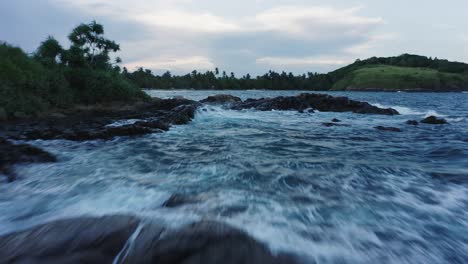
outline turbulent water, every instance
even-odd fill
[[[397,109],[402,116],[381,116],[346,113],[301,113],[290,111],[261,112],[252,110],[236,111],[209,106],[200,109],[190,124],[171,128],[170,132],[133,138],[119,138],[112,141],[93,141],[81,143],[60,140],[28,142],[58,155],[59,163],[20,166],[16,168],[20,178],[12,184],[0,183],[0,233],[8,232],[53,219],[74,216],[125,213],[160,219],[170,225],[178,226],[199,219],[212,219],[227,222],[244,230],[276,251],[292,252],[319,263],[468,263],[468,94],[382,93],[331,93]],[[212,91],[150,91],[151,96],[164,97],[182,96],[198,100],[218,92]],[[177,208],[163,208],[162,204],[172,193],[183,193],[200,201]],[[244,98],[296,95],[299,91],[231,91],[226,92]],[[428,115],[437,115],[447,119],[451,125],[422,125],[415,127],[403,123],[411,118],[419,120]],[[349,127],[326,127],[321,124],[336,117]],[[378,125],[400,127],[403,133],[386,132],[374,129]]]

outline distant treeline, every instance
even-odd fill
[[[169,72],[159,75],[154,75],[150,70],[141,68],[129,74],[124,68],[123,74],[138,86],[143,88],[164,89],[185,89],[189,88],[196,89],[218,89],[222,90],[231,89],[235,90],[240,89],[255,89],[278,90],[290,90],[294,89],[307,90],[327,90],[331,88],[332,82],[327,74],[310,73],[301,75],[295,75],[285,72],[279,73],[271,71],[263,75],[253,78],[248,74],[241,77],[236,77],[233,72],[228,75],[224,70],[221,74],[216,68],[215,71],[207,71],[202,73],[197,71],[181,76],[173,75]]]
[[[329,90],[333,88],[335,84],[355,71],[364,67],[379,65],[418,68],[426,68],[446,73],[468,74],[468,64],[415,55],[405,54],[399,56],[382,58],[374,57],[364,60],[358,60],[352,64],[329,73],[324,74],[314,73],[310,72],[306,74],[295,75],[292,73],[270,71],[263,75],[253,77],[249,74],[237,78],[233,73],[228,74],[224,71],[220,72],[217,68],[213,71],[200,72],[196,71],[185,75],[173,75],[169,72],[159,75],[153,74],[151,70],[142,68],[130,73],[124,67],[123,72],[125,76],[141,88],[168,89],[185,89],[189,88],[198,89],[255,89],[278,90]]]

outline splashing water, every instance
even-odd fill
[[[227,222],[245,230],[275,251],[291,252],[322,263],[468,263],[468,130],[466,122],[468,115],[468,94],[334,93],[380,105],[395,106],[402,116],[378,116],[347,113],[323,113],[305,114],[289,111],[262,112],[250,110],[234,111],[212,106],[202,107],[189,125],[172,127],[169,132],[133,138],[118,138],[111,141],[93,141],[81,143],[58,140],[29,142],[57,155],[59,163],[17,166],[17,173],[23,176],[12,184],[0,183],[0,232],[5,233],[48,220],[72,216],[129,213],[152,219],[156,218],[168,225],[179,226],[199,219],[212,219]],[[422,125],[415,127],[403,124],[408,119],[421,119],[431,111],[454,122],[445,126]],[[150,91],[151,95],[163,97],[182,96],[199,100],[217,92],[211,91]],[[199,201],[176,208],[165,208],[161,205],[174,193],[182,193]],[[222,91],[246,98],[291,95],[299,92]],[[402,133],[381,132],[373,128],[379,125],[401,127]],[[349,127],[326,127],[321,124],[336,117]]]

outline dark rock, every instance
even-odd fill
[[[16,233],[11,234],[0,237],[0,263],[37,263],[41,264],[56,263],[112,263],[114,259],[119,253],[138,226],[140,221],[136,218],[128,216],[109,216],[111,217],[93,218],[82,218],[56,221]]]
[[[137,239],[137,243],[123,263],[148,263],[171,264],[209,264],[222,263],[226,264],[249,263],[263,263],[267,264],[294,263],[299,263],[295,257],[283,254],[273,255],[266,246],[256,241],[247,234],[226,224],[215,222],[203,221],[186,226],[179,230],[171,231],[167,231],[163,233],[159,232],[160,236],[158,240],[154,241],[150,244],[146,243],[144,247],[138,243],[147,241],[148,237],[144,234],[148,232],[144,230],[141,233],[145,239]]]
[[[375,128],[375,129],[383,131],[396,132],[402,132],[402,130],[398,128],[394,127],[386,127],[382,126],[378,126],[376,127]]]
[[[181,206],[188,204],[192,204],[197,203],[201,201],[202,200],[197,197],[179,193],[174,193],[176,194],[172,194],[163,204],[163,207],[173,208]]]
[[[135,123],[136,126],[145,127],[155,129],[159,129],[164,131],[168,131],[170,127],[167,123],[162,122],[158,120],[154,121],[139,121]]]
[[[370,105],[369,103],[352,100],[346,97],[334,97],[324,94],[301,94],[297,96],[254,99],[247,99],[246,101],[233,104],[230,108],[235,110],[250,109],[250,108],[262,111],[281,110],[292,110],[303,111],[308,108],[324,112],[352,112],[362,114],[396,115],[400,114],[396,110],[389,108],[385,109]]]
[[[241,98],[235,96],[224,94],[220,94],[218,95],[210,96],[200,101],[201,103],[214,104],[227,104],[240,102],[242,101]]]
[[[341,122],[341,120],[335,118],[331,120],[333,121],[331,122],[337,123]]]
[[[5,129],[0,131],[0,135],[12,139],[29,140],[44,139],[42,140],[63,139],[78,141],[94,140],[98,139],[107,140],[120,136],[137,136],[152,133],[160,132],[169,130],[171,125],[177,125],[186,124],[193,119],[197,108],[200,104],[197,102],[186,99],[156,99],[151,100],[149,103],[138,104],[134,106],[128,106],[122,110],[116,106],[112,109],[79,110],[68,113],[66,118],[62,118],[55,116],[50,116],[33,120],[17,120],[3,124]],[[108,126],[108,124],[129,119],[143,119],[133,124],[120,126]]]
[[[161,119],[165,121],[165,122],[177,125],[181,125],[189,123],[194,117],[196,111],[198,107],[198,105],[182,105],[173,109],[173,110]]]
[[[347,127],[350,125],[342,124],[334,123],[330,122],[326,122],[321,124],[324,126],[329,127],[339,126],[342,127]]]
[[[438,118],[434,116],[430,116],[426,118],[421,121],[421,123],[430,124],[448,124],[448,123],[445,119],[441,118]]]
[[[207,221],[198,222],[181,228],[177,230],[169,229],[155,222],[142,222],[136,218],[128,216],[111,216],[99,218],[81,218],[56,221],[16,233],[0,236],[0,259],[2,263],[97,263],[123,263],[148,264],[152,263],[169,264],[223,263],[227,264],[242,263],[263,263],[268,264],[279,263],[299,263],[299,259],[291,255],[279,254],[273,255],[267,247],[250,237],[247,233],[222,223]]]
[[[9,182],[16,180],[16,175],[12,168],[13,165],[21,163],[36,163],[55,162],[56,160],[55,156],[45,151],[33,146],[25,144],[14,144],[4,139],[0,138],[0,174],[3,174],[7,176]]]
[[[408,120],[407,122],[406,120],[406,124],[415,126],[419,125],[419,122],[415,120]]]
[[[8,120],[8,116],[6,111],[4,110],[5,109],[0,107],[0,122]]]

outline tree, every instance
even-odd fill
[[[41,63],[46,66],[51,66],[57,64],[61,58],[63,54],[63,49],[59,42],[54,38],[50,35],[46,40],[42,42],[34,54],[34,59],[35,59]]]
[[[72,66],[89,66],[98,69],[105,69],[111,67],[109,53],[112,52],[116,52],[120,50],[120,46],[114,41],[104,38],[104,30],[103,26],[95,21],[88,24],[81,24],[74,29],[68,37],[72,44],[69,51],[67,53],[67,62]]]

